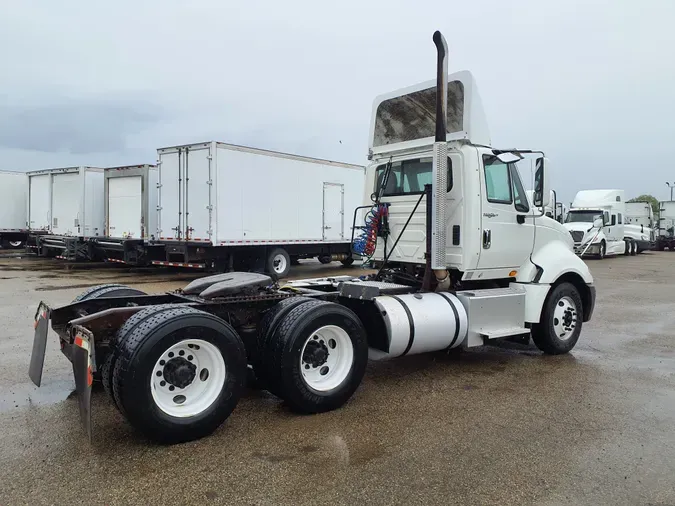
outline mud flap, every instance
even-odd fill
[[[78,326],[74,326],[71,331],[74,336],[72,350],[72,362],[80,413],[81,422],[91,443],[92,437],[91,406],[91,396],[93,381],[93,374],[95,370],[94,343],[93,334],[85,328]]]
[[[35,315],[34,326],[35,331],[34,335],[34,339],[29,368],[29,377],[36,386],[40,387],[46,349],[48,335],[51,310],[44,302],[40,302]]]

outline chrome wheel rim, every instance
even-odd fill
[[[576,305],[573,299],[567,296],[563,296],[557,303],[553,315],[553,324],[554,332],[557,338],[563,341],[569,340],[577,326],[577,321],[578,313]]]

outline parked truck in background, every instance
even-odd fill
[[[158,202],[158,169],[156,165],[140,165],[106,168],[104,174],[103,199],[105,203],[105,231],[103,236],[94,239],[101,258],[108,261],[134,265],[145,265],[149,262],[148,245],[155,237],[157,230]]]
[[[660,201],[659,206],[660,211],[659,214],[658,226],[656,240],[656,249],[663,252],[666,248],[671,251],[675,250],[675,201]]]
[[[28,172],[28,203],[29,247],[35,249],[39,255],[59,258],[67,260],[93,260],[96,256],[96,249],[93,239],[103,235],[105,230],[103,189],[104,183],[104,169],[80,166]]]
[[[159,211],[155,245],[162,245],[162,250],[153,249],[152,264],[197,267],[221,271],[240,269],[264,270],[279,276],[286,276],[292,263],[300,259],[316,257],[324,264],[338,259],[348,266],[354,261],[351,252],[351,212],[360,204],[364,190],[364,167],[355,165],[217,142],[207,142],[158,149],[159,180]]]
[[[657,225],[654,219],[653,208],[649,202],[642,201],[640,202],[627,202],[625,212],[626,234],[637,242],[638,249],[637,252],[640,253],[646,250],[650,250],[654,248],[656,243],[656,235]]]
[[[581,256],[594,255],[602,260],[605,256],[624,255],[635,255],[638,251],[638,238],[643,237],[630,227],[627,230],[624,222],[625,212],[625,206],[624,191],[616,189],[598,190],[584,190],[577,193],[570,208],[564,225],[574,240],[574,250]]]
[[[0,245],[2,248],[13,249],[21,248],[25,246],[28,235],[26,201],[27,203],[28,181],[26,174],[22,172],[0,171]]]
[[[132,425],[152,439],[168,442],[193,440],[210,434],[231,414],[242,394],[248,363],[262,385],[296,411],[314,413],[337,409],[350,399],[364,376],[368,359],[380,360],[427,352],[482,346],[504,339],[532,340],[547,355],[572,351],[594,310],[595,288],[588,267],[573,251],[571,237],[564,226],[536,211],[549,203],[549,165],[542,151],[493,149],[475,82],[470,72],[453,73],[448,80],[445,39],[436,31],[437,79],[377,97],[373,108],[367,181],[369,214],[362,239],[380,271],[365,277],[344,276],[275,283],[264,274],[235,272],[198,279],[178,292],[149,296],[120,284],[89,288],[71,304],[54,309],[43,303],[38,306],[29,376],[40,386],[49,325],[58,333],[63,353],[72,361],[81,417],[91,438],[91,385],[99,372],[106,391]],[[219,227],[237,224],[204,214],[204,224],[170,214],[159,228],[169,232],[176,222],[177,234],[221,243]],[[536,156],[535,194],[530,207],[515,162],[525,156]],[[260,198],[255,180],[243,179],[237,203],[249,192]],[[287,171],[268,171],[272,182],[282,186]],[[319,189],[333,177],[317,178]],[[311,163],[299,173],[311,175]],[[358,168],[343,168],[346,172],[361,173]],[[173,163],[183,167],[180,154]],[[258,220],[271,219],[265,211]],[[193,174],[186,166],[178,172]],[[276,209],[284,200],[269,204]]]

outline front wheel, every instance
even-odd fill
[[[635,256],[637,253],[637,242],[633,240],[631,240],[631,256]]]
[[[532,326],[532,337],[535,344],[544,353],[554,355],[566,353],[573,349],[579,338],[582,326],[583,314],[583,306],[580,294],[576,287],[569,283],[562,283],[552,288],[544,305],[540,322]]]
[[[604,259],[606,255],[606,244],[603,240],[600,245],[598,257],[600,259]]]

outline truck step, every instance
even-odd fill
[[[525,327],[516,326],[507,328],[490,330],[485,330],[480,332],[481,336],[489,340],[528,335],[530,335],[530,329]]]
[[[506,288],[486,289],[457,292],[457,296],[464,306],[467,312],[469,325],[466,343],[466,347],[480,346],[484,345],[486,339],[491,340],[506,337],[529,334],[529,329],[525,328],[525,290],[521,285],[512,284]]]

